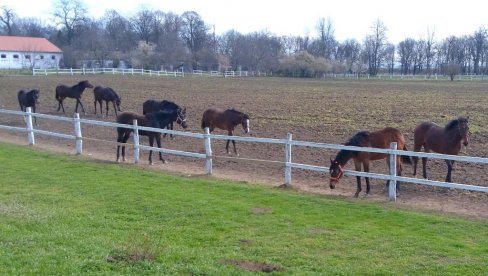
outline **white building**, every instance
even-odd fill
[[[63,56],[62,50],[44,38],[30,37],[4,36],[0,36],[0,69],[22,69],[27,68],[50,69],[58,69],[60,61]]]

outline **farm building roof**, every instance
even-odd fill
[[[7,36],[0,36],[0,51],[8,51],[31,52],[41,52],[58,53],[62,53],[63,51],[45,38],[31,37]]]

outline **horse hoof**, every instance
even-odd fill
[[[359,194],[357,192],[354,196],[354,198],[358,198]]]
[[[126,162],[126,158],[124,158],[123,157],[122,162]]]
[[[149,165],[152,166],[154,165],[153,162],[149,162]]]
[[[167,164],[169,162],[165,160],[161,160],[163,164]]]

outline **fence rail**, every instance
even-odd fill
[[[119,127],[133,129],[134,162],[139,163],[139,150],[153,151],[193,158],[205,159],[205,166],[207,174],[212,174],[212,158],[217,157],[212,154],[211,140],[228,140],[230,136],[210,134],[207,127],[204,134],[138,126],[136,120],[130,125],[84,119],[80,119],[77,113],[74,118],[63,117],[31,112],[30,108],[25,112],[0,109],[0,113],[26,117],[26,128],[4,125],[0,125],[0,129],[27,133],[28,141],[31,146],[35,144],[34,134],[39,134],[72,140],[76,140],[76,154],[82,154],[83,137],[81,131],[81,124],[95,125],[115,128]],[[470,185],[459,183],[451,183],[422,179],[396,176],[396,155],[423,157],[435,159],[459,161],[482,164],[488,164],[488,158],[465,156],[449,155],[398,150],[394,142],[389,149],[384,149],[349,146],[293,140],[290,132],[285,139],[246,137],[234,136],[231,138],[237,141],[284,145],[284,161],[279,163],[284,164],[284,179],[285,185],[290,186],[292,182],[292,169],[310,170],[325,173],[329,173],[329,168],[325,167],[292,162],[292,147],[311,147],[325,149],[344,150],[381,153],[390,155],[390,174],[383,174],[345,170],[344,175],[366,177],[392,181],[392,185],[389,185],[389,200],[396,201],[396,192],[394,184],[396,181],[449,188],[483,192],[488,192],[488,187],[476,185]],[[204,140],[205,154],[139,145],[139,134],[140,130],[184,136]],[[35,129],[32,124],[32,117],[36,117],[73,123],[74,134],[67,134]],[[275,162],[280,161],[246,159],[252,161]],[[89,137],[84,139],[90,141]]]

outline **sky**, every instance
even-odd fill
[[[214,26],[217,34],[221,34],[232,29],[244,34],[259,31],[266,31],[279,36],[284,35],[317,36],[316,26],[320,18],[331,19],[337,41],[354,38],[361,42],[367,34],[371,34],[371,27],[376,20],[380,19],[388,29],[387,34],[388,40],[395,44],[407,38],[425,38],[429,30],[434,31],[436,41],[452,35],[459,36],[472,34],[482,26],[488,28],[488,0],[467,0],[461,1],[441,0],[410,0],[406,1],[384,0],[296,0],[292,1],[274,0],[154,0],[79,0],[86,4],[91,17],[100,18],[106,10],[114,9],[124,16],[128,17],[134,14],[142,7],[174,13],[181,15],[184,11],[196,11],[209,26]],[[1,0],[0,5],[12,8],[16,14],[22,17],[37,17],[50,22],[54,0]]]

